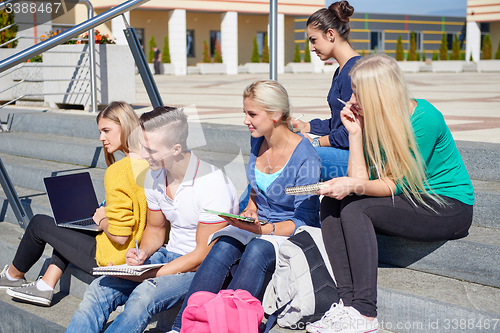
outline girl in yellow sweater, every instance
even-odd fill
[[[70,262],[84,271],[91,273],[94,266],[125,264],[125,253],[127,249],[135,246],[135,240],[140,242],[146,222],[147,203],[143,187],[144,178],[148,168],[148,162],[139,159],[140,149],[137,140],[132,140],[140,129],[138,117],[129,104],[122,102],[113,102],[98,114],[97,121],[108,167],[104,178],[106,204],[97,209],[93,219],[104,231],[98,234],[72,229],[57,227],[52,218],[45,215],[37,215],[32,218],[18,248],[12,265],[6,266],[0,274],[0,288],[7,288],[7,293],[13,297],[41,305],[50,305],[53,294],[53,289]],[[53,254],[48,268],[44,275],[35,282],[28,284],[24,277],[25,273],[39,260],[47,243],[53,247]],[[125,153],[125,157],[116,163],[113,153],[119,150]]]

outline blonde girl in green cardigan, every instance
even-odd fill
[[[146,221],[147,202],[142,185],[149,164],[139,158],[140,150],[134,140],[129,140],[139,126],[138,117],[129,104],[122,102],[113,102],[98,114],[97,122],[108,168],[104,178],[106,205],[97,209],[94,218],[95,223],[101,226],[104,231],[98,234],[72,229],[56,227],[52,217],[38,214],[32,218],[18,248],[12,265],[6,266],[0,274],[0,288],[6,288],[9,295],[35,304],[50,306],[53,295],[53,289],[68,265],[72,263],[87,273],[91,273],[93,267],[125,263],[125,253],[127,249],[135,246],[135,240],[140,242]],[[43,276],[29,285],[23,276],[41,257],[47,242],[54,249],[48,268]],[[124,158],[116,162],[113,154],[118,150],[123,152]]]

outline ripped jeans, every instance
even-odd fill
[[[106,330],[106,332],[143,332],[155,314],[181,304],[187,292],[195,273],[190,272],[180,274],[166,275],[144,281],[140,283],[110,276],[103,276],[93,281],[88,288],[80,305],[65,332],[101,332],[106,324],[110,314],[119,306],[125,304],[124,309]],[[173,252],[169,252],[165,248],[161,248],[144,263],[167,263],[181,256]]]

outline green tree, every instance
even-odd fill
[[[438,52],[436,49],[433,53],[432,58],[433,61],[437,61],[439,56]]]
[[[148,63],[152,63],[154,58],[154,54],[153,47],[154,47],[158,46],[156,44],[154,35],[153,34],[149,42],[148,59]]]
[[[442,60],[448,60],[448,45],[447,41],[446,34],[443,33],[442,38],[439,54],[439,59]]]
[[[256,34],[253,39],[253,48],[251,58],[251,62],[254,63],[258,63],[260,62],[260,58],[258,50],[257,38]]]
[[[164,39],[164,45],[162,51],[162,63],[171,63],[169,48],[169,43],[168,34]]]
[[[299,44],[296,44],[296,45],[293,58],[293,62],[301,62],[301,59],[300,48]]]
[[[221,50],[221,45],[218,38],[215,42],[214,57],[213,62],[216,63],[221,63],[223,62]]]
[[[484,60],[488,59],[492,59],[492,45],[491,38],[489,34],[485,35],[484,35],[483,41],[482,54],[482,59]]]
[[[211,58],[209,48],[206,40],[203,41],[202,56],[202,62],[205,63],[211,63]]]
[[[304,62],[309,63],[311,62],[311,54],[309,46],[309,42],[306,38],[305,45],[305,47]]]
[[[363,58],[364,57],[366,56],[366,51],[367,50],[363,49],[361,54]]]
[[[264,45],[263,45],[261,61],[263,63],[269,63],[269,53],[268,38],[267,34],[265,34],[264,39]]]
[[[426,55],[425,50],[422,50],[422,61],[426,62],[424,61],[426,61]]]
[[[408,54],[408,61],[415,61],[417,60],[416,43],[416,36],[414,31],[412,31],[410,35],[410,46]]]
[[[421,57],[420,52],[417,52],[416,55],[416,61],[421,61]]]
[[[0,44],[3,44],[15,38],[19,27],[15,25],[11,27],[0,32]],[[14,23],[14,17],[15,19],[14,11],[12,11],[9,14],[5,8],[4,10],[0,10],[0,27],[2,28],[10,25]],[[17,40],[3,46],[3,48],[15,48],[18,42]]]
[[[460,44],[458,36],[458,34],[455,34],[454,40],[452,45],[452,49],[451,60],[460,60]]]
[[[496,53],[495,54],[495,59],[500,59],[500,40],[499,42]]]
[[[400,34],[397,40],[396,51],[396,55],[395,57],[397,61],[403,61],[405,58],[404,49],[401,36]]]

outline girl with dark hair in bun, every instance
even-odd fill
[[[348,40],[350,30],[349,21],[354,12],[354,8],[346,1],[333,2],[328,8],[322,8],[311,15],[307,22],[307,34],[310,44],[310,49],[314,52],[324,61],[334,58],[338,62],[339,67],[334,74],[331,87],[327,97],[332,117],[324,120],[318,119],[313,119],[309,123],[294,119],[291,122],[293,127],[299,130],[304,134],[309,133],[316,134],[318,138],[310,139],[322,161],[322,171],[321,180],[324,181],[336,177],[346,176],[349,151],[348,133],[341,121],[340,112],[344,106],[338,99],[348,101],[352,93],[351,83],[349,75],[350,70],[358,60],[362,58],[351,46]]]

